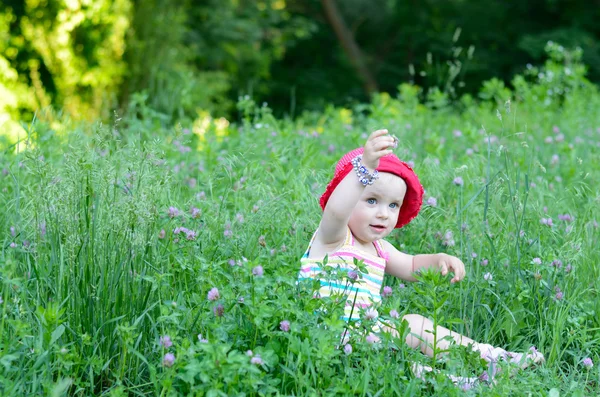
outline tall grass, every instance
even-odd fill
[[[401,395],[462,394],[442,372],[477,377],[485,367],[476,354],[456,347],[432,360],[406,347],[401,338],[385,336],[381,345],[366,344],[359,331],[352,332],[350,355],[338,347],[344,328],[337,301],[312,299],[313,285],[295,284],[300,258],[319,221],[318,199],[340,155],[364,142],[367,132],[384,125],[401,139],[400,157],[413,163],[430,199],[414,222],[390,236],[390,241],[408,254],[446,252],[462,257],[468,268],[467,280],[452,286],[438,274],[425,274],[419,283],[405,285],[392,278],[384,280],[395,292],[378,309],[382,319],[406,333],[406,328],[389,312],[420,313],[475,339],[514,350],[525,350],[533,344],[547,356],[547,364],[513,378],[504,370],[494,388],[483,384],[470,393],[497,395],[547,395],[550,390],[589,396],[600,392],[598,367],[586,368],[584,357],[600,363],[597,236],[600,168],[596,162],[600,144],[600,94],[583,77],[579,68],[557,55],[542,69],[516,79],[511,103],[489,91],[482,102],[463,97],[463,112],[418,102],[416,87],[401,86],[399,99],[379,94],[371,104],[355,109],[328,108],[321,114],[306,114],[294,121],[274,119],[268,110],[247,98],[238,103],[245,119],[223,136],[212,129],[200,136],[186,120],[172,128],[161,127],[162,116],[142,106],[112,125],[69,125],[65,134],[42,118],[26,128],[28,146],[17,154],[5,150],[2,159],[0,226],[5,230],[0,259],[0,392],[4,395]],[[424,382],[412,376],[409,363],[420,362],[442,369]],[[218,288],[218,299],[207,299],[212,288]],[[289,320],[289,332],[280,323]],[[460,176],[464,185],[453,183]]]

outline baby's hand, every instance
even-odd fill
[[[443,276],[447,275],[449,271],[453,272],[455,276],[451,279],[451,283],[454,283],[460,281],[465,277],[466,273],[464,264],[461,260],[456,257],[450,255],[444,254],[439,254],[440,258],[438,263],[441,273]]]
[[[375,170],[379,165],[379,159],[384,156],[393,152],[389,149],[387,149],[396,145],[397,140],[388,134],[388,130],[385,129],[375,131],[370,135],[365,144],[362,162],[364,166],[371,170]]]

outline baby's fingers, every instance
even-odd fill
[[[440,271],[443,276],[446,276],[448,273],[448,266],[446,262],[444,261],[443,260],[440,264]]]
[[[389,135],[386,135],[375,138],[371,143],[372,147],[375,152],[378,152],[384,150],[387,152],[393,152],[388,148],[393,148],[395,143],[394,138],[393,138]],[[387,154],[389,153],[384,153]]]
[[[367,141],[367,142],[375,140],[375,139],[384,135],[388,134],[388,130],[386,129],[380,129],[382,130],[377,130],[371,133]]]

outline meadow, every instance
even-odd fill
[[[290,120],[274,118],[268,105],[241,97],[237,105],[242,120],[236,124],[208,117],[167,123],[162,115],[147,107],[143,95],[135,96],[127,112],[108,123],[76,123],[61,113],[46,111],[24,124],[20,144],[3,141],[0,182],[2,249],[0,256],[0,395],[142,396],[387,395],[600,396],[600,255],[597,250],[600,233],[600,92],[586,80],[576,54],[551,46],[549,62],[539,68],[531,67],[515,79],[511,90],[495,79],[485,83],[478,98],[465,96],[453,104],[443,91],[432,91],[421,101],[418,86],[400,85],[397,96],[377,94],[370,103],[350,108],[331,107]],[[406,332],[398,317],[417,312],[472,338],[519,352],[534,346],[546,355],[546,363],[511,376],[511,369],[500,372],[491,386],[483,382],[469,391],[456,387],[444,374],[479,376],[486,366],[477,354],[458,346],[431,359],[406,347],[401,339],[385,336],[380,344],[369,344],[357,331],[344,349],[338,339],[346,324],[339,319],[342,308],[333,300],[312,299],[315,285],[296,283],[300,259],[320,219],[318,200],[341,154],[363,144],[369,131],[386,127],[401,140],[396,154],[414,167],[426,191],[422,212],[410,225],[393,233],[388,240],[409,254],[444,252],[460,257],[467,266],[467,279],[455,285],[434,271],[422,274],[416,284],[385,278],[391,292],[377,309],[381,318]],[[409,371],[412,361],[436,367],[440,372],[419,380]]]

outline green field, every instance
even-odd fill
[[[553,61],[514,79],[512,92],[496,80],[485,83],[478,98],[464,97],[453,105],[439,90],[420,103],[416,86],[400,85],[397,98],[379,94],[369,103],[349,109],[331,107],[290,120],[274,118],[267,104],[239,99],[240,123],[206,117],[168,125],[137,96],[127,113],[109,123],[80,124],[49,110],[24,124],[19,144],[4,139],[0,167],[0,225],[3,231],[0,258],[0,394],[8,396],[173,395],[221,396],[286,395],[304,396],[347,395],[375,396],[400,395],[594,396],[600,394],[600,255],[597,250],[600,233],[600,92],[584,78],[582,66],[556,54]],[[344,327],[335,301],[326,301],[327,310],[321,312],[309,286],[296,284],[299,261],[320,218],[319,198],[341,154],[364,143],[367,133],[385,127],[400,139],[399,158],[412,163],[426,191],[424,210],[410,225],[390,235],[390,242],[409,254],[444,252],[460,257],[468,267],[465,281],[452,285],[438,274],[423,274],[423,281],[404,285],[391,277],[384,282],[394,290],[378,309],[381,317],[402,326],[389,313],[420,313],[475,339],[513,350],[525,350],[533,345],[546,355],[546,364],[511,375],[510,368],[501,372],[494,385],[483,384],[465,393],[441,373],[479,376],[485,364],[472,352],[454,347],[435,362],[388,336],[380,345],[368,344],[356,334],[350,355],[340,349],[338,336]],[[415,378],[409,368],[412,361],[434,366],[442,372],[423,381]]]

